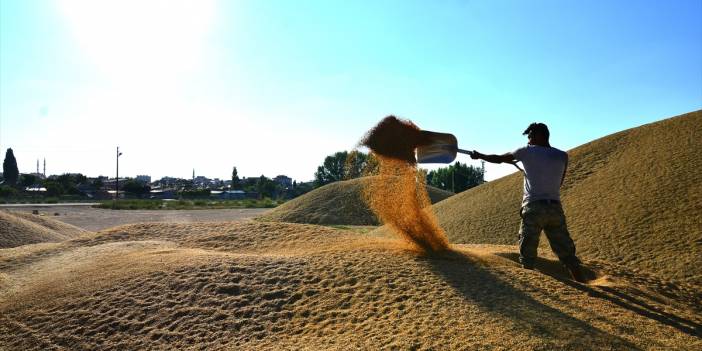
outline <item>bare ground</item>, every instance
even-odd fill
[[[262,208],[240,209],[175,210],[114,210],[93,208],[89,206],[33,206],[29,205],[25,207],[13,207],[11,211],[30,212],[37,209],[42,216],[49,216],[53,219],[79,227],[89,231],[97,231],[126,224],[154,222],[177,223],[234,221],[256,217],[270,210]]]

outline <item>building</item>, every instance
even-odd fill
[[[135,179],[136,181],[141,183],[144,184],[150,184],[151,182],[151,177],[147,175],[137,175]]]
[[[198,176],[193,178],[192,182],[195,187],[202,188],[209,188],[211,181],[210,179],[204,176]]]
[[[168,187],[172,187],[176,185],[178,180],[177,178],[164,176],[159,180],[156,182],[158,183],[160,187],[166,188]]]
[[[218,194],[219,199],[234,200],[238,200],[247,198],[247,194],[245,191],[239,190],[226,190],[228,191],[223,191]]]
[[[293,179],[284,175],[279,175],[272,179],[284,188],[291,188],[293,184]]]
[[[107,179],[103,180],[103,188],[105,189],[114,191],[116,187],[116,183],[117,183],[115,178],[109,178],[111,179]],[[120,190],[122,187],[128,179],[129,178],[119,178],[119,182]]]
[[[177,192],[173,189],[154,189],[156,190],[151,190],[149,194],[149,198],[154,199],[175,199],[177,195]]]

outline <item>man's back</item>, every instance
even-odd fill
[[[533,201],[547,199],[560,201],[560,188],[561,182],[568,158],[567,153],[558,149],[551,147],[533,145],[529,145],[518,149],[513,152],[514,159],[523,163],[525,175],[524,180],[524,193],[523,204]]]

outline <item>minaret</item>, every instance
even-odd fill
[[[195,170],[193,167],[192,179],[194,180],[195,178]]]
[[[43,175],[45,179],[46,177],[46,160],[44,157],[43,168]]]
[[[39,172],[39,159],[37,159],[36,168],[36,173],[38,176]]]

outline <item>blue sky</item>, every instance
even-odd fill
[[[477,149],[486,153],[504,153],[526,143],[520,132],[531,122],[540,121],[550,125],[553,145],[565,150],[618,131],[702,108],[702,1],[354,1],[22,1],[0,0],[0,149],[13,148],[22,173],[34,171],[37,159],[47,158],[47,173],[80,172],[93,176],[114,174],[114,150],[118,144],[125,154],[120,159],[120,175],[189,176],[193,173],[228,179],[233,165],[245,176],[286,174],[301,181],[308,180],[327,154],[353,148],[364,132],[389,113],[412,120],[423,129],[455,133],[462,148]],[[489,165],[487,177],[493,179],[514,171],[509,165]]]

